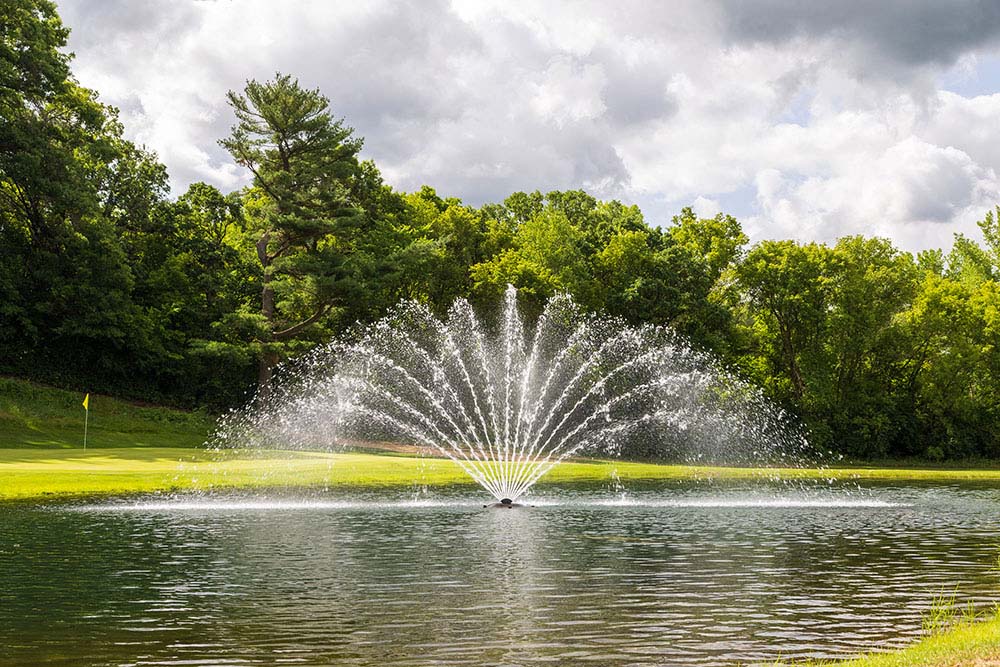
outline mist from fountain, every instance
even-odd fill
[[[540,315],[528,325],[518,306],[516,289],[508,286],[498,317],[491,322],[479,317],[467,301],[459,298],[442,321],[421,303],[402,303],[386,318],[359,330],[351,340],[335,340],[282,367],[273,394],[225,417],[215,439],[220,445],[277,449],[333,449],[376,441],[412,444],[450,459],[497,499],[518,499],[559,462],[578,456],[632,456],[697,463],[795,465],[812,453],[801,428],[757,389],[721,367],[710,355],[695,350],[668,326],[630,326],[616,318],[585,313],[565,294],[550,298]]]

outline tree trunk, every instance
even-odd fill
[[[272,349],[265,347],[262,351],[259,364],[258,383],[258,395],[260,399],[266,399],[270,394],[270,385],[274,367],[278,361],[278,354]],[[269,272],[266,268],[263,276],[262,301],[262,313],[267,323],[265,346],[273,341],[273,324],[275,311],[274,292],[270,284],[270,277]]]
[[[805,392],[805,384],[797,360],[793,354],[790,359],[790,375],[794,390],[796,400],[800,404]]]
[[[797,403],[800,403],[805,392],[805,384],[798,364],[797,355],[793,341],[791,332],[779,322],[779,328],[781,336],[784,356],[789,373],[789,378],[792,384],[793,392]]]
[[[261,299],[262,297],[262,304],[261,312],[267,323],[267,331],[263,342],[265,346],[261,353],[259,364],[258,379],[258,400],[266,400],[270,395],[273,370],[278,361],[278,353],[266,346],[273,342],[274,321],[275,313],[275,297],[273,288],[270,284],[271,280],[270,262],[267,253],[267,249],[270,238],[270,233],[265,233],[257,243],[258,257],[263,267]]]
[[[278,353],[268,350],[262,352],[259,363],[258,386],[258,400],[265,400],[270,396],[271,390],[271,381],[273,374],[273,368],[277,365],[279,358]]]

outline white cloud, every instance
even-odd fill
[[[791,179],[775,169],[762,170],[756,178],[761,214],[749,221],[757,236],[833,240],[838,236],[849,234],[879,235],[904,240],[909,247],[947,246],[955,229],[954,221],[969,229],[980,213],[1000,200],[997,175],[990,169],[985,169],[960,150],[932,145],[913,136],[890,146],[880,153],[852,159],[832,176]]]
[[[688,202],[707,214],[725,205],[743,220],[753,238],[781,236],[828,240],[847,233],[883,234],[912,249],[948,243],[954,231],[975,232],[974,220],[998,201],[1000,94],[965,97],[939,88],[946,76],[974,77],[983,63],[995,63],[1000,14],[980,4],[959,2],[943,12],[938,4],[842,2],[822,13],[785,0],[612,4],[601,2],[319,2],[276,3],[265,0],[207,3],[61,0],[60,8],[69,27],[77,77],[119,108],[130,136],[156,150],[169,168],[175,192],[200,179],[230,190],[245,183],[246,176],[217,145],[232,123],[224,92],[281,70],[325,91],[333,107],[366,139],[365,150],[397,188],[414,189],[425,183],[474,203],[501,199],[515,189],[590,188],[596,195],[652,204],[647,219],[665,220]]]
[[[722,208],[719,202],[715,200],[701,196],[698,196],[693,202],[691,206],[695,214],[702,218],[714,218],[718,213],[722,212]]]
[[[534,93],[531,97],[530,105],[540,118],[542,122],[551,121],[561,128],[568,122],[598,119],[607,110],[601,97],[601,92],[606,83],[606,78],[601,67],[597,65],[577,65],[569,58],[558,58],[553,61],[541,76],[540,80],[531,86]]]

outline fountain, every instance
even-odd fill
[[[419,303],[403,303],[382,320],[358,330],[352,337],[323,345],[280,369],[272,395],[226,417],[217,438],[224,445],[289,449],[336,448],[374,442],[405,444],[451,459],[505,507],[510,507],[553,467],[573,456],[630,456],[699,463],[793,464],[810,449],[801,429],[757,389],[726,370],[710,355],[696,350],[668,326],[630,326],[616,318],[585,313],[567,295],[554,296],[529,324],[518,306],[516,289],[509,286],[495,320],[481,319],[466,300],[458,299],[443,320]]]

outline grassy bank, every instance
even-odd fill
[[[1000,619],[994,618],[986,621],[962,624],[946,632],[929,637],[905,649],[897,651],[867,655],[846,661],[826,662],[792,663],[798,667],[805,665],[812,667],[995,667],[1000,664]],[[780,662],[777,667],[794,667]]]
[[[85,412],[81,404],[84,395],[11,378],[0,378],[0,448],[65,448],[82,447]],[[209,415],[154,406],[143,406],[100,395],[91,394],[88,445],[99,448],[148,446],[153,447],[192,447],[203,444],[214,423]]]
[[[365,488],[471,484],[471,479],[454,463],[445,459],[363,453],[289,452],[216,452],[187,448],[139,447],[135,448],[49,449],[0,449],[0,500],[51,496],[143,492],[171,490],[203,490],[213,488],[261,488],[278,486]],[[668,465],[614,461],[572,461],[558,465],[545,479],[552,482],[604,482],[616,477],[623,481],[717,479],[741,480],[779,476],[785,479],[850,478],[883,481],[979,481],[1000,483],[1000,470],[806,469],[771,469]]]

